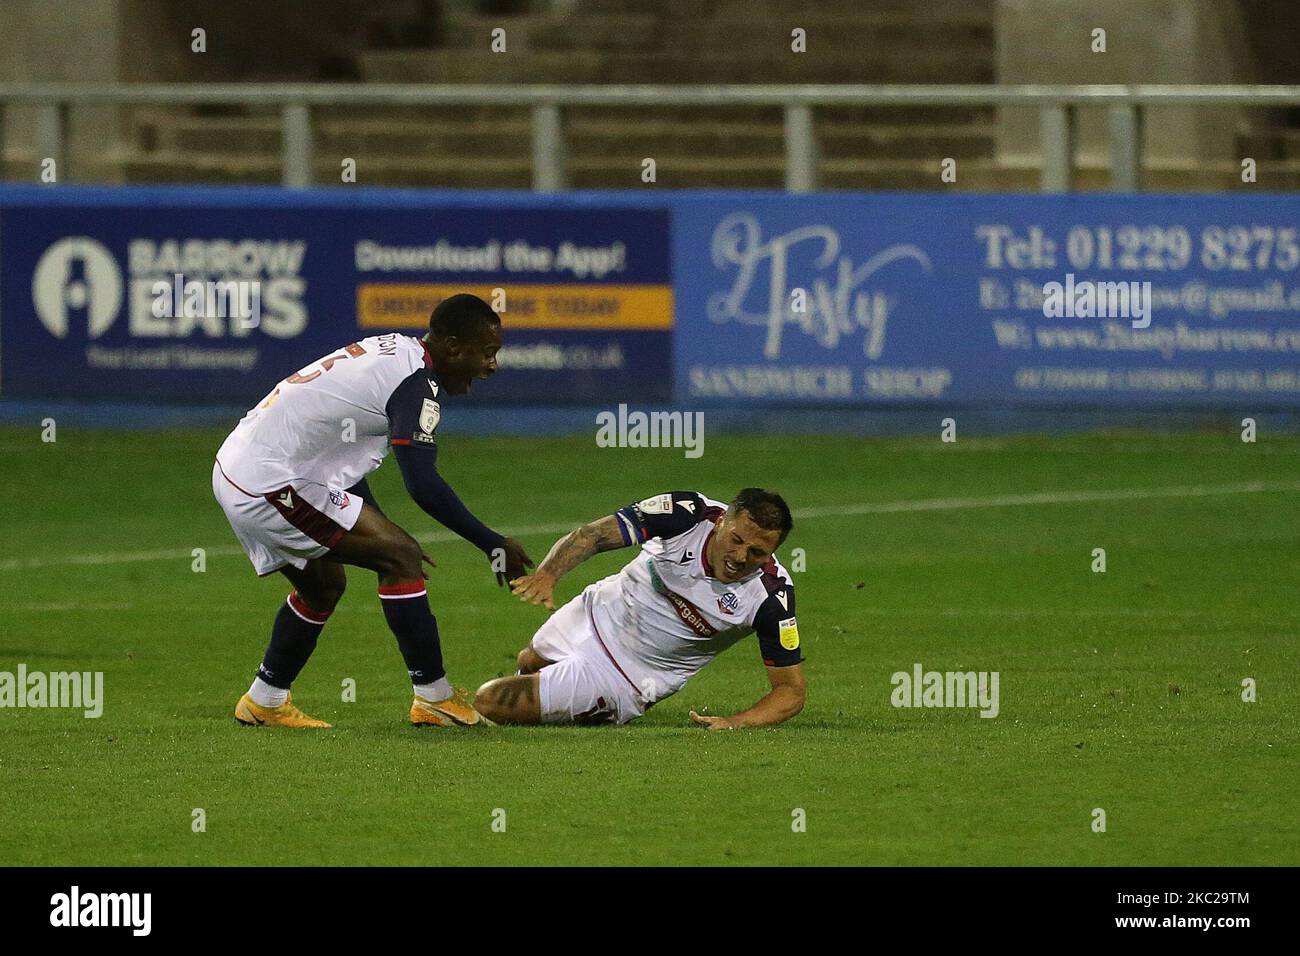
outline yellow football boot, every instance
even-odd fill
[[[416,694],[410,712],[411,724],[418,726],[473,726],[486,722],[468,700],[467,691],[463,688],[457,688],[454,696],[440,701],[428,701]]]
[[[241,698],[235,708],[235,717],[240,723],[251,726],[281,726],[295,728],[328,728],[332,726],[328,723],[308,716],[292,703],[291,693],[283,704],[273,708],[264,707],[254,702],[246,692]]]

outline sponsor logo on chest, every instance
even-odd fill
[[[712,637],[718,633],[719,628],[713,625],[694,603],[672,590],[661,575],[659,570],[652,561],[649,568],[652,585],[655,591],[666,598],[682,621],[696,634],[705,638]],[[728,591],[718,599],[719,608],[726,614],[735,614],[739,607],[739,598],[734,591]],[[690,584],[689,580],[683,583]]]
[[[682,621],[697,634],[702,637],[712,637],[717,633],[717,629],[713,627],[695,605],[686,599],[667,589],[665,595]]]

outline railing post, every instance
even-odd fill
[[[532,111],[532,189],[537,192],[556,192],[566,189],[565,158],[565,145],[560,107],[555,102],[535,105]]]
[[[818,187],[818,153],[811,105],[791,103],[784,106],[785,174],[785,189],[792,193],[806,193],[815,191]]]
[[[1075,119],[1073,106],[1067,103],[1057,102],[1043,105],[1040,110],[1040,150],[1042,154],[1042,169],[1040,181],[1040,191],[1046,193],[1061,193],[1070,191],[1072,185],[1075,138]]]
[[[48,159],[54,159],[56,182],[66,182],[65,153],[68,124],[68,105],[61,101],[57,101],[40,105],[37,111],[35,137],[38,165]]]
[[[291,188],[306,188],[312,184],[312,157],[313,151],[310,109],[307,104],[300,102],[288,102],[282,106],[282,185]]]
[[[1134,102],[1112,105],[1109,112],[1111,165],[1111,192],[1136,192],[1141,188],[1142,120],[1141,108]]]

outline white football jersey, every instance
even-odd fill
[[[341,348],[282,380],[266,398],[244,416],[216,454],[222,471],[235,485],[256,496],[303,479],[339,489],[349,489],[381,465],[392,443],[433,442],[440,417],[439,387],[430,370],[431,361],[421,339],[394,333],[366,338]]]
[[[739,581],[727,585],[714,578],[705,561],[706,545],[727,505],[694,492],[677,492],[651,497],[615,513],[627,542],[642,542],[642,552],[619,572],[593,584],[583,594],[599,639],[648,705],[674,693],[713,658],[748,634],[757,631],[764,662],[770,666],[789,666],[801,662],[794,593],[789,574],[774,556],[761,568]]]

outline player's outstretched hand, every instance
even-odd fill
[[[690,710],[689,715],[692,721],[711,730],[725,730],[733,728],[726,717],[716,716],[701,715],[694,710]]]
[[[528,569],[535,564],[527,554],[520,542],[513,538],[508,537],[503,540],[501,547],[505,560],[505,570],[496,572],[497,581],[499,586],[504,586],[515,579],[527,575]]]
[[[421,556],[423,562],[433,568],[437,568],[437,562],[428,555],[422,551]],[[425,580],[429,580],[430,576],[428,572],[422,569],[422,573]]]
[[[534,574],[518,577],[511,580],[511,592],[525,602],[543,606],[551,610],[555,608],[553,591],[557,580],[550,575],[539,572]]]

